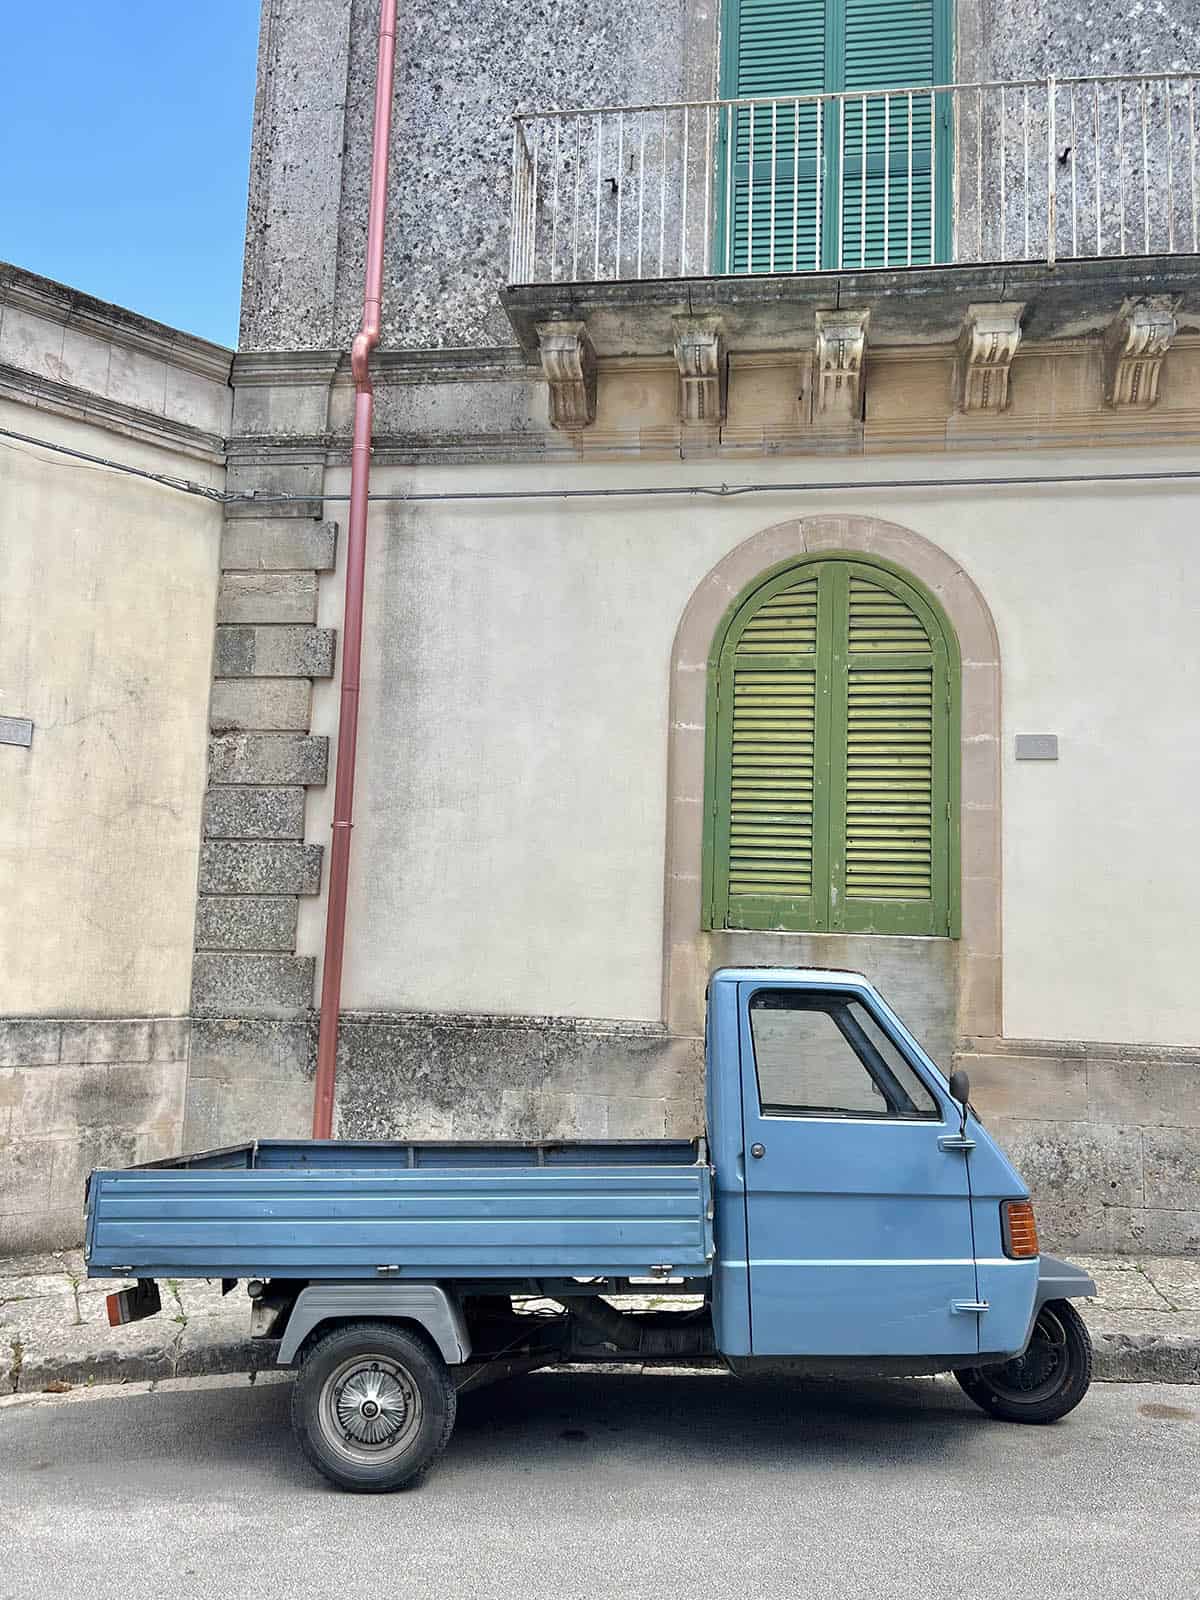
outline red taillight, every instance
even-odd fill
[[[1026,1259],[1037,1257],[1039,1253],[1039,1243],[1033,1205],[1029,1200],[1005,1201],[1001,1208],[1003,1241],[1005,1252],[1012,1259]]]

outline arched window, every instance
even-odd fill
[[[958,651],[953,632],[935,601],[899,569],[872,559],[842,554],[795,562],[763,575],[731,608],[714,641],[709,668],[704,902],[709,928],[958,936]]]

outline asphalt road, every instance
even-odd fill
[[[387,1497],[341,1495],[313,1475],[291,1442],[287,1384],[95,1395],[0,1410],[0,1600],[202,1600],[268,1596],[355,1600],[523,1600],[692,1600],[853,1600],[1086,1596],[1086,1600],[1194,1600],[1200,1592],[1200,1388],[1098,1385],[1074,1416],[1051,1428],[1024,1428],[988,1421],[947,1380],[861,1386],[742,1383],[728,1376],[538,1375],[466,1398],[448,1452],[419,1489]]]

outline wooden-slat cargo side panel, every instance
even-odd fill
[[[380,1267],[397,1268],[388,1278],[643,1275],[664,1264],[695,1277],[711,1272],[710,1169],[698,1163],[690,1167],[383,1169],[290,1171],[273,1168],[239,1172],[189,1169],[102,1171],[93,1174],[89,1203],[89,1272],[154,1277],[294,1277],[306,1279],[377,1278]]]

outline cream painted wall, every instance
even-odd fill
[[[1194,537],[1200,496],[1187,486],[872,491],[867,480],[1003,473],[1003,457],[929,457],[718,463],[375,471],[375,489],[436,490],[634,484],[864,480],[856,491],[781,492],[723,501],[681,499],[377,508],[372,515],[360,765],[345,1003],[351,1007],[523,1011],[650,1019],[659,1017],[669,658],[676,624],[694,586],[731,547],[765,526],[802,514],[878,515],[905,525],[954,554],[981,589],[998,623],[1004,671],[1005,1034],[1013,1037],[1190,1043],[1200,1040],[1200,995],[1194,976],[1200,857],[1193,844],[1200,747],[1195,737],[1200,621]],[[1024,455],[1020,471],[1100,472],[1191,465],[1182,455],[1098,451]],[[1058,732],[1058,764],[1014,763],[1015,732]],[[303,902],[300,950],[319,954],[323,905]],[[315,731],[335,731],[337,682],[318,687]],[[313,792],[308,837],[327,839],[330,792]],[[341,575],[322,584],[322,623],[338,623]],[[344,494],[347,475],[337,472],[327,488]]]
[[[179,1015],[188,1009],[221,512],[215,503],[0,439],[0,713],[34,720],[32,748],[0,747],[0,1014]],[[0,425],[153,470],[216,484],[218,470],[198,460],[10,402],[0,402]]]

